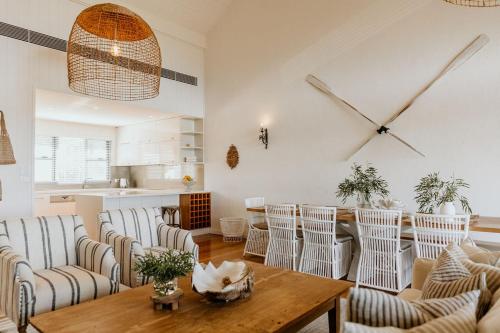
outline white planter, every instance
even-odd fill
[[[446,202],[440,206],[440,214],[445,215],[455,215],[456,213],[456,209],[453,202]]]

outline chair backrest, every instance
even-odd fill
[[[146,248],[159,245],[157,229],[159,223],[163,223],[160,208],[130,208],[128,209],[124,209],[110,210],[99,213],[99,221],[101,225],[99,226],[100,240],[103,232],[103,230],[109,229],[109,225],[111,225],[113,230],[117,233],[123,236],[133,237],[140,242],[142,246]]]
[[[74,265],[77,263],[76,252],[76,242],[82,236],[86,235],[82,220],[80,216],[39,216],[41,217],[20,218],[8,219],[1,222],[3,229],[0,233],[7,235],[10,245],[14,251],[24,256],[31,264],[33,270],[46,269],[63,266]]]
[[[279,204],[277,205],[265,205],[265,218],[268,225],[269,230],[271,238],[293,240],[295,240],[296,236],[296,204]]]
[[[397,254],[400,250],[400,241],[402,214],[401,210],[364,209],[363,209],[357,209],[355,213],[356,217],[356,224],[362,250],[364,248],[373,251]]]
[[[247,221],[250,229],[254,224],[259,223],[265,223],[265,221],[264,214],[257,212],[248,212],[247,210]],[[252,198],[249,198],[245,199],[245,207],[248,208],[256,208],[263,207],[265,206],[265,202],[264,197],[256,197]]]
[[[315,206],[307,205],[300,205],[300,220],[303,234],[304,242],[318,244],[334,246],[336,234],[336,207]]]
[[[468,235],[470,215],[444,215],[422,214],[417,214],[411,217],[411,221],[416,249],[416,253],[418,258],[436,259],[444,248],[450,243],[453,242],[459,245]]]

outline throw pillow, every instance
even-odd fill
[[[468,304],[478,305],[480,294],[479,290],[472,291],[449,298],[412,301],[407,301],[395,296],[379,291],[361,288],[351,288],[346,307],[346,315],[347,321],[376,327],[391,326],[402,328],[409,328],[420,325],[435,318],[451,314]]]
[[[406,330],[394,327],[371,327],[349,322],[344,323],[344,333],[401,333],[405,332],[410,333],[446,332],[475,333],[477,324],[475,313],[475,308],[474,304],[468,304],[452,314],[432,320],[419,326]]]

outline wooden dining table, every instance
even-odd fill
[[[337,210],[336,218],[337,222],[337,227],[343,232],[349,234],[353,237],[353,257],[347,278],[347,280],[354,281],[356,280],[360,251],[359,239],[356,226],[356,218],[353,209],[339,207]],[[470,216],[469,231],[491,233],[500,233],[500,217],[485,217],[475,214]],[[413,235],[411,233],[411,214],[407,213],[403,213],[402,220],[402,239],[412,239]],[[265,207],[255,207],[253,208],[247,208],[247,211],[255,213],[265,214]],[[297,206],[296,215],[300,217],[300,211]]]

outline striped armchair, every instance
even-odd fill
[[[173,249],[188,252],[192,252],[197,261],[199,249],[198,246],[193,240],[191,232],[177,228],[170,227],[164,223],[159,208],[132,208],[130,209],[109,210],[100,213],[98,221],[99,239],[103,242],[112,246],[116,257],[120,265],[120,280],[122,284],[132,287],[136,287],[149,283],[148,278],[140,275],[134,269],[136,261],[147,253],[159,254],[163,252],[167,249]]]
[[[27,325],[29,317],[118,292],[119,288],[119,266],[114,257],[110,246],[89,239],[79,216],[61,216],[43,217],[0,220],[0,312],[3,312],[20,327]]]

